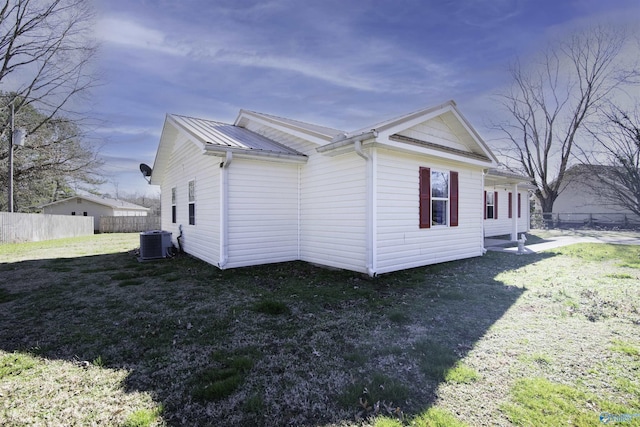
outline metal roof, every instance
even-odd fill
[[[209,120],[171,114],[170,117],[185,130],[204,143],[214,147],[227,148],[250,151],[254,151],[294,156],[306,156],[284,145],[244,128],[230,124]]]
[[[324,126],[318,125],[296,120],[274,115],[248,110],[240,110],[245,112],[264,117],[302,129],[314,133],[320,134],[330,138],[332,138],[337,135],[345,133],[345,131]]]

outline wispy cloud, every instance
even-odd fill
[[[189,29],[177,26],[171,32],[150,27],[129,17],[108,16],[101,20],[97,33],[104,43],[109,43],[120,49],[145,51],[170,55],[212,66],[231,66],[260,69],[269,69],[293,73],[340,87],[366,92],[381,93],[392,91],[396,93],[413,93],[419,89],[419,83],[411,74],[419,76],[423,73],[434,78],[445,78],[452,74],[445,64],[428,60],[383,39],[351,33],[345,25],[327,24],[324,28],[329,39],[335,40],[335,49],[320,54],[316,51],[301,51],[294,46],[289,48],[271,41],[259,38],[259,34],[252,34],[249,26],[241,35],[214,29],[205,34],[199,28]],[[385,64],[390,60],[396,63],[395,72],[390,75],[386,73]]]
[[[148,50],[173,55],[184,56],[187,52],[171,41],[168,35],[158,30],[146,27],[130,19],[111,16],[101,19],[97,25],[96,34],[99,39],[103,42],[119,45],[123,48]]]

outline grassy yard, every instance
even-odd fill
[[[140,236],[123,234],[25,244],[0,245],[0,425],[227,426],[443,426],[486,425],[557,426],[640,425],[640,372],[640,247],[582,244],[524,257],[490,251],[483,257],[368,278],[355,273],[325,269],[298,262],[224,271],[185,256],[140,264],[135,257]]]

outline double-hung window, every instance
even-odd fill
[[[419,217],[420,219],[419,224],[420,228],[429,228],[433,226],[458,226],[458,172],[448,171],[431,170],[431,168],[421,167],[419,170]]]
[[[174,186],[171,190],[171,202],[172,206],[171,207],[172,223],[176,224],[177,220],[177,209],[176,204],[177,194],[177,190]]]
[[[497,205],[498,199],[498,195],[497,191],[495,192],[489,191],[485,191],[485,219],[498,219]]]
[[[449,186],[449,173],[431,170],[431,222],[433,226],[442,225],[448,225]]]
[[[189,225],[195,225],[195,181],[191,180],[188,184],[188,199],[189,203],[188,207],[189,217]]]

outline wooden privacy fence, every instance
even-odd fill
[[[535,213],[532,217],[532,228],[607,228],[636,229],[640,229],[640,219],[637,215],[626,213]]]
[[[60,215],[17,213],[0,212],[0,243],[13,243],[48,240],[89,235],[94,233],[93,217],[88,217]]]
[[[118,233],[141,232],[160,229],[160,216],[106,216],[100,218],[99,233]]]

